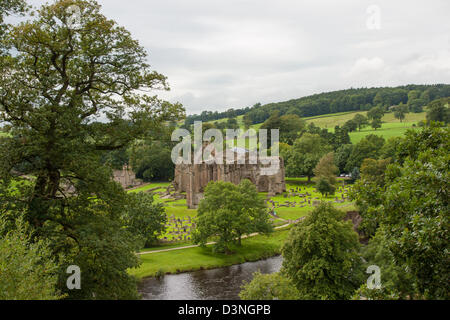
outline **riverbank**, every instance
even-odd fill
[[[234,246],[232,249],[234,253],[229,255],[214,253],[212,251],[212,246],[190,248],[179,250],[149,253],[140,255],[142,265],[138,268],[130,269],[129,273],[135,276],[139,279],[165,274],[170,274],[224,267],[247,262],[260,260],[279,255],[284,242],[288,235],[290,227],[273,232],[270,236],[259,235],[242,240],[242,247]]]

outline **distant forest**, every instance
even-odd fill
[[[411,104],[411,92],[413,92],[414,104],[420,106],[424,106],[431,101],[437,99],[445,97],[450,97],[450,85],[446,84],[437,84],[433,85],[409,85],[394,87],[370,88],[349,89],[317,94],[287,101],[262,105],[258,103],[253,106],[240,109],[232,109],[222,112],[203,111],[200,115],[196,114],[187,116],[185,120],[185,125],[190,125],[197,121],[213,121],[225,118],[233,118],[242,114],[251,124],[261,123],[268,119],[274,110],[278,110],[280,115],[291,114],[295,114],[301,117],[306,117],[350,111],[369,110],[376,105],[389,106],[408,103],[408,98],[410,98],[409,104]]]

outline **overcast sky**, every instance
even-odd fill
[[[388,86],[411,84],[450,83],[450,0],[409,1],[321,0],[180,0],[97,0],[103,7],[103,13],[127,28],[149,52],[150,63],[154,69],[168,77],[171,91],[159,95],[173,102],[180,101],[185,107],[188,114],[209,110],[222,110],[250,106],[258,102],[265,103],[282,101],[322,92],[357,87]],[[32,5],[41,4],[46,1],[28,0]]]

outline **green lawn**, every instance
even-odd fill
[[[167,274],[214,268],[243,263],[249,261],[254,261],[270,257],[279,254],[283,243],[288,235],[289,230],[280,230],[275,232],[269,236],[264,236],[260,235],[242,240],[242,247],[232,247],[233,254],[220,254],[212,252],[212,247],[208,246],[203,248],[199,247],[147,254],[140,256],[142,263],[139,268],[131,269],[128,272],[138,278],[153,276],[160,272]]]
[[[397,122],[395,123],[383,123],[381,128],[375,130],[370,127],[364,127],[361,131],[357,131],[349,133],[350,138],[352,143],[357,143],[362,139],[369,134],[373,134],[384,137],[386,140],[392,137],[396,137],[401,136],[409,129],[417,129],[420,127],[413,127],[414,122]]]
[[[302,202],[306,199],[311,199],[311,205],[307,202],[302,205],[306,205],[303,207],[295,206],[297,207],[281,207],[275,208],[275,213],[280,217],[284,219],[293,220],[297,219],[306,215],[313,210],[314,206],[312,204],[314,200],[330,201],[334,201],[336,197],[340,200],[343,193],[342,191],[337,190],[335,195],[326,197],[322,195],[315,190],[314,178],[310,183],[307,182],[307,178],[286,178],[286,189],[288,193],[292,189],[299,187],[302,189],[298,193],[308,193],[312,195],[306,198],[298,197],[289,197],[285,198],[283,194],[271,197],[272,200],[281,203],[288,201],[292,202],[296,201],[297,203]],[[336,203],[335,206],[340,206],[351,203],[348,201],[341,203]],[[338,186],[341,187],[342,185],[342,179],[338,179]]]
[[[345,112],[330,114],[323,115],[311,117],[307,117],[303,118],[309,123],[313,123],[317,126],[323,128],[334,129],[335,126],[338,125],[342,126],[345,122],[353,118],[357,114],[367,115],[367,111],[359,111],[355,112]]]

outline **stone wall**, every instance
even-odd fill
[[[213,161],[200,164],[180,164],[175,167],[174,187],[179,192],[186,192],[187,204],[189,208],[196,208],[203,196],[204,189],[210,181],[224,181],[238,184],[244,179],[249,179],[257,188],[259,192],[268,192],[270,196],[286,191],[285,180],[285,171],[283,159],[280,157],[265,158],[268,160],[279,161],[279,168],[271,171],[267,170],[268,165],[263,164],[259,160],[257,164],[249,164],[248,155],[244,164],[240,164],[237,160],[231,164],[217,164]]]
[[[125,189],[131,187],[137,186],[143,183],[140,180],[136,179],[135,174],[127,165],[124,165],[122,169],[123,170],[115,170],[113,171],[113,175],[114,181],[118,182]]]

